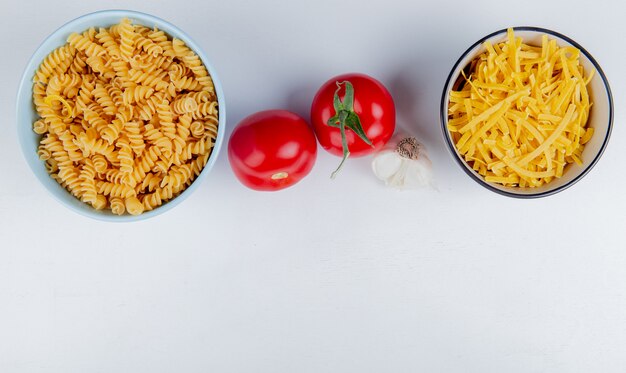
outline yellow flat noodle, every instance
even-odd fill
[[[457,112],[458,111],[462,108],[464,108],[464,106],[459,102],[452,106],[451,106],[449,110],[453,112]]]
[[[460,118],[455,118],[451,119],[448,121],[448,125],[452,127],[467,123],[467,118],[465,117],[458,117]]]
[[[575,87],[575,82],[571,80],[569,80],[566,84],[565,88],[558,98],[554,103],[553,107],[552,108],[553,112],[560,113],[562,109],[561,109],[567,100],[570,98],[573,91]]]
[[[495,90],[503,91],[504,92],[508,92],[510,91],[510,87],[503,84],[484,83],[480,82],[473,82],[474,86],[481,88]]]
[[[570,70],[570,68],[568,62],[565,57],[564,50],[565,49],[561,49],[559,52],[559,58],[561,62],[563,76],[567,79],[569,79],[571,75]]]
[[[473,117],[473,109],[471,103],[471,99],[467,98],[463,101],[465,107],[465,111],[467,114],[469,120],[471,120]]]
[[[529,90],[523,90],[512,95],[508,97],[504,100],[499,102],[490,108],[486,110],[477,116],[465,126],[460,129],[459,132],[464,133],[478,124],[483,121],[486,121],[493,114],[499,111],[503,107],[501,106],[507,105],[521,97],[530,93]]]
[[[515,175],[512,175],[508,176],[486,176],[485,179],[487,182],[491,182],[505,184],[515,184],[519,182],[519,177]]]
[[[578,61],[576,60],[566,60],[566,63],[569,71],[571,72],[572,76],[584,84],[584,80],[578,67]]]
[[[486,49],[490,55],[497,55],[499,54],[494,48],[491,42],[487,41],[483,44]]]
[[[468,91],[451,91],[450,93],[450,97],[453,98],[462,98],[460,99],[469,98],[470,96],[470,92]]]
[[[594,128],[587,128],[585,131],[584,135],[582,136],[580,140],[580,144],[585,144],[590,140],[593,135],[594,131]]]
[[[523,166],[543,152],[546,149],[559,137],[564,128],[568,125],[571,120],[574,113],[575,106],[570,105],[563,119],[552,134],[543,142],[542,142],[540,146],[536,148],[525,156],[519,161],[519,165]]]
[[[531,178],[538,179],[546,177],[554,176],[554,170],[546,171],[530,171],[520,166],[514,162],[507,158],[504,158],[504,163],[519,175],[527,178]]]
[[[591,80],[595,74],[595,69],[594,69],[592,70],[591,70],[588,76],[585,80],[585,85],[588,85]]]
[[[562,117],[556,115],[543,113],[538,115],[538,120],[541,121],[546,121],[556,123],[560,122],[562,119]]]
[[[464,146],[460,149],[461,153],[465,153],[473,143],[477,141],[486,134],[486,133],[508,109],[510,104],[503,101],[503,105],[500,106],[499,110],[498,110],[490,116],[489,120],[474,133]]]
[[[540,57],[540,54],[536,52],[526,51],[521,51],[517,53],[520,58],[524,58],[532,60],[541,58]]]
[[[544,137],[539,131],[536,126],[534,126],[530,123],[524,118],[520,116],[519,116],[514,113],[513,116],[521,123],[522,127],[532,134],[533,138],[535,138],[542,142],[544,141]]]
[[[461,72],[465,79],[468,84],[470,85],[471,89],[473,92],[475,94],[485,102],[488,103],[488,100],[485,99],[476,88],[473,84],[471,80],[466,77],[464,71],[461,71]]]
[[[483,162],[487,162],[488,163],[492,161],[492,159],[490,156],[488,151],[483,143],[477,143],[477,148],[482,157]]]
[[[571,145],[572,141],[566,137],[565,138],[562,134],[561,136],[557,137],[555,141],[555,143],[561,144],[564,147]]]
[[[582,165],[582,161],[576,154],[572,154],[571,157],[573,159],[576,164],[581,165]]]
[[[450,96],[450,102],[457,103],[457,104],[462,102],[466,99],[465,98],[458,96]]]
[[[465,132],[456,143],[457,148],[462,148],[470,138],[472,134],[471,132]]]
[[[59,95],[49,95],[45,97],[44,102],[46,105],[51,106],[54,101],[58,101],[61,102],[66,109],[68,113],[68,117],[70,118],[74,118],[74,114],[73,110],[71,106],[64,98]]]
[[[509,138],[509,128],[506,119],[503,117],[499,117],[497,121],[498,127],[498,128],[502,133],[505,137]]]

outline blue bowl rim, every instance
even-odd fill
[[[63,24],[42,41],[30,57],[19,82],[16,103],[16,120],[18,138],[23,155],[31,170],[42,186],[59,202],[67,208],[81,215],[101,221],[114,222],[127,222],[144,220],[165,213],[185,200],[199,185],[213,167],[217,160],[225,134],[225,127],[226,117],[225,110],[226,106],[222,86],[216,71],[205,54],[199,46],[188,34],[169,22],[153,15],[133,10],[115,9],[110,9],[88,13],[75,18]],[[19,98],[24,94],[22,90],[32,90],[28,86],[32,81],[32,75],[42,61],[35,61],[35,57],[44,47],[49,40],[55,37],[66,28],[86,17],[110,16],[124,18],[137,18],[140,23],[150,21],[159,26],[163,25],[179,34],[180,38],[199,56],[211,76],[216,92],[218,104],[220,109],[218,113],[218,133],[208,161],[200,173],[188,187],[177,196],[153,210],[135,216],[126,214],[120,216],[96,210],[86,205],[87,208],[80,208],[73,206],[61,196],[56,194],[46,186],[46,181],[42,178],[50,176],[39,174],[35,168],[39,161],[36,157],[29,157],[29,149],[28,140],[21,133],[20,112],[27,109],[21,106]],[[72,198],[76,198],[67,191],[65,192]],[[169,35],[168,31],[164,30]]]
[[[463,60],[476,46],[493,37],[507,32],[508,28],[502,29],[491,33],[485,36],[474,43],[462,54],[453,66],[447,78],[443,88],[440,111],[440,121],[444,139],[448,149],[459,166],[475,181],[484,187],[492,191],[504,196],[523,199],[531,199],[544,197],[556,194],[572,186],[590,172],[599,160],[606,148],[612,132],[614,114],[612,93],[608,81],[605,74],[598,63],[589,52],[578,43],[572,39],[560,33],[545,28],[530,26],[519,26],[511,28],[515,31],[531,31],[544,33],[553,35],[566,41],[580,50],[593,65],[602,80],[607,93],[608,101],[609,115],[607,133],[598,153],[585,170],[567,183],[556,188],[537,193],[527,194],[522,194],[503,190],[496,188],[488,183],[480,176],[470,170],[465,166],[465,162],[459,157],[451,140],[446,126],[447,112],[447,104],[446,95],[454,72]]]

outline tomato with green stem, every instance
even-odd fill
[[[348,157],[358,157],[367,155],[381,149],[391,138],[395,129],[395,106],[392,96],[384,86],[377,80],[365,74],[352,73],[338,76],[329,80],[318,90],[311,107],[311,120],[318,140],[321,146],[332,154],[342,156],[342,160],[339,166],[330,176],[334,179]]]

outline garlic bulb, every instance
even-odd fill
[[[427,186],[433,186],[433,180],[432,163],[426,153],[424,146],[418,142],[415,137],[404,137],[399,141],[393,142],[376,155],[372,162],[372,168],[376,177],[384,181],[386,185],[400,189],[415,189]]]

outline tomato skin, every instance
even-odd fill
[[[244,185],[252,189],[262,191],[275,191],[289,187],[297,183],[310,172],[315,162],[317,153],[317,145],[314,133],[306,121],[294,113],[283,110],[268,110],[255,113],[242,120],[236,127],[230,137],[228,147],[228,156],[231,167],[239,181]]]
[[[336,114],[333,104],[333,99],[337,86],[336,82],[350,81],[354,88],[354,110],[359,117],[364,131],[374,146],[370,146],[361,139],[351,130],[346,130],[346,138],[351,157],[360,157],[381,149],[391,138],[395,129],[396,114],[394,101],[387,89],[377,80],[365,74],[351,73],[337,76],[324,83],[314,98],[311,109],[311,120],[318,140],[321,146],[332,154],[342,156],[343,152],[340,129],[327,125],[328,120]],[[345,89],[342,88],[339,93],[340,100],[344,99]]]

